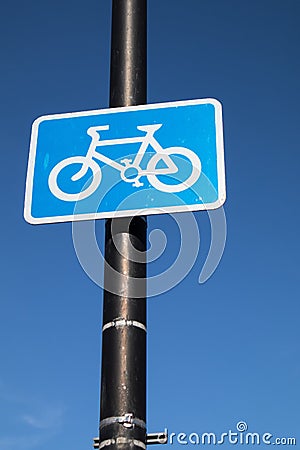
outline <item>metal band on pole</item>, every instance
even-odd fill
[[[119,423],[123,425],[125,426],[123,427],[131,428],[135,426],[138,426],[142,428],[146,428],[146,425],[144,421],[140,419],[133,417],[133,414],[129,413],[125,415],[120,417],[111,417],[101,420],[100,425],[100,429],[101,429],[113,423]]]
[[[118,319],[116,319],[112,321],[105,324],[102,328],[102,332],[103,332],[111,327],[116,327],[133,326],[137,327],[145,331],[146,332],[147,330],[145,325],[141,323],[134,320]]]
[[[146,261],[136,262],[132,254],[132,245],[142,252],[146,250],[146,219],[138,216],[131,220],[127,218],[110,219],[106,221],[105,252],[106,262],[118,272],[128,277],[144,279],[143,295],[136,299],[124,281],[115,279],[115,295],[104,289],[102,349],[101,390],[99,440],[95,441],[99,449],[105,447],[109,450],[126,449],[137,450],[146,449]],[[146,48],[147,0],[113,0],[112,5],[111,65],[110,70],[110,107],[128,106],[146,103]],[[113,230],[117,230],[119,253],[114,243],[112,233],[112,220],[114,222]],[[104,281],[108,275],[105,271]]]

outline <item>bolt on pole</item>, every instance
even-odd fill
[[[145,255],[146,245],[146,217],[137,216],[132,218],[107,219],[105,233],[105,259],[107,264],[114,268],[117,272],[126,276],[130,281],[115,279],[115,294],[105,289],[108,270],[104,274],[104,291],[102,345],[101,391],[99,436],[95,448],[142,450],[146,448],[146,263],[145,256],[137,263],[134,247]],[[146,103],[147,45],[147,0],[112,0],[111,60],[110,71],[110,107],[131,106]],[[144,279],[136,298],[133,278]]]

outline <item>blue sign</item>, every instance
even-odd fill
[[[33,224],[164,213],[220,208],[225,200],[225,181],[221,103],[214,99],[196,100],[182,101],[45,116],[38,118],[33,124],[26,187],[24,216],[27,221]]]

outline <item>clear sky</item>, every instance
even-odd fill
[[[299,79],[300,4],[298,0],[149,0],[148,103],[214,97],[223,103],[227,186],[226,212],[228,231],[225,253],[217,270],[205,284],[198,284],[198,278],[210,245],[209,221],[206,212],[195,213],[201,235],[201,248],[195,264],[189,274],[177,287],[148,301],[148,432],[168,429],[170,433],[213,432],[220,436],[244,420],[251,432],[270,433],[275,437],[296,437],[300,446],[299,271]],[[16,1],[2,4],[1,23],[1,186],[3,211],[1,223],[0,406],[0,450],[23,449],[90,449],[98,428],[102,292],[86,275],[79,264],[73,247],[71,223],[31,226],[23,220],[23,203],[31,124],[40,115],[108,108],[110,27],[110,0]],[[179,248],[179,235],[172,217],[157,216],[149,218],[149,231],[159,228],[166,234],[168,246],[164,255],[150,267],[150,273],[157,273],[171,265]],[[99,245],[103,245],[103,221],[98,221],[97,228]],[[169,447],[183,448],[178,442]]]

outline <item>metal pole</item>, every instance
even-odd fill
[[[110,86],[110,107],[138,105],[146,103],[147,75],[147,0],[113,0],[112,13],[111,59]]]
[[[135,298],[128,284],[116,280],[117,295],[104,289],[102,349],[101,393],[99,437],[98,445],[109,450],[122,449],[140,450],[146,446],[146,262],[134,262],[130,243],[142,252],[146,250],[146,221],[144,217],[135,217],[133,220],[120,218],[106,221],[105,248],[105,261],[120,273],[130,277],[143,278],[142,290],[144,294],[141,298]],[[128,106],[146,103],[146,14],[147,0],[113,0],[112,11],[111,59],[110,78],[110,107]],[[113,240],[112,225],[117,231],[118,251]]]

